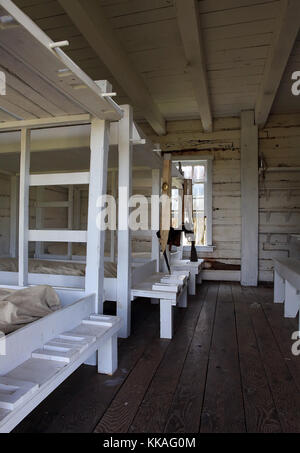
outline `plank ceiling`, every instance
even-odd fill
[[[199,0],[199,4],[205,51],[213,117],[239,115],[242,109],[253,109],[256,101],[279,12],[279,0]],[[105,14],[109,20],[137,72],[143,76],[155,102],[166,119],[198,118],[199,114],[190,77],[177,22],[174,0],[99,0]],[[70,46],[66,53],[86,72],[94,79],[109,79],[118,93],[117,103],[121,104],[130,102],[109,72],[74,25],[56,0],[15,0],[16,4],[27,14],[54,40],[70,40]],[[300,68],[300,35],[290,59],[273,108],[275,112],[286,113],[300,111],[300,103],[298,98],[292,97],[290,80],[292,72]],[[135,108],[135,119],[142,119],[141,113]]]

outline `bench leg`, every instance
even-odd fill
[[[284,316],[287,318],[294,318],[296,317],[300,307],[300,296],[295,288],[287,281],[285,283],[285,305]]]
[[[187,308],[187,295],[188,291],[186,286],[182,293],[179,301],[178,306],[181,308]]]
[[[98,351],[98,373],[101,374],[113,375],[118,367],[118,336],[119,335],[115,334],[107,340],[101,347]]]
[[[277,271],[274,271],[274,303],[283,303],[285,299],[285,283],[283,278],[279,275]]]
[[[194,274],[190,274],[189,283],[189,295],[196,295],[196,275]]]
[[[172,339],[173,335],[173,309],[172,302],[169,300],[160,300],[160,338],[167,339]]]

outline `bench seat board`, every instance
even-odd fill
[[[300,291],[300,260],[299,260],[292,258],[284,258],[280,259],[274,259],[274,268],[284,280],[288,280],[292,285],[295,288],[299,291]]]
[[[116,317],[108,317],[96,315],[89,315],[80,325],[67,332],[61,332],[61,337],[58,339],[70,337],[74,338],[84,336],[88,346],[82,349],[78,348],[75,354],[73,354],[68,361],[55,360],[55,353],[51,358],[49,350],[43,359],[41,352],[38,358],[36,353],[28,360],[18,366],[5,376],[5,379],[12,382],[19,381],[26,381],[30,382],[32,394],[18,405],[18,407],[10,411],[4,407],[0,408],[0,433],[10,432],[16,426],[42,401],[79,367],[83,363],[87,361],[94,353],[98,351],[98,372],[102,373],[113,374],[117,366],[117,336],[122,324],[121,319]],[[99,326],[95,325],[98,318],[99,320]],[[87,322],[92,320],[92,325]]]

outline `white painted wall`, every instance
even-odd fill
[[[204,258],[213,258],[223,263],[241,265],[241,217],[240,122],[238,118],[221,118],[215,120],[214,132],[209,134],[203,133],[200,121],[172,121],[167,124],[168,134],[163,137],[156,137],[146,123],[141,126],[154,142],[160,142],[163,151],[194,154],[201,156],[214,154],[213,169],[213,243],[216,247],[214,252],[202,254]],[[259,281],[273,281],[273,267],[272,258],[288,256],[289,250],[289,233],[300,233],[300,172],[266,173],[265,188],[270,190],[264,190],[264,183],[260,180],[259,221]],[[268,166],[289,166],[300,167],[300,114],[294,115],[272,115],[265,128],[259,132],[259,151],[263,153]],[[288,210],[285,212],[271,212],[275,210]]]

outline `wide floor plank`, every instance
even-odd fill
[[[245,296],[240,286],[237,284],[232,286],[233,293],[235,304],[236,319],[238,340],[239,355],[244,401],[247,432],[254,433],[276,433],[281,432],[281,427],[264,368],[249,312],[249,307],[251,303]]]
[[[219,289],[213,338],[208,371],[206,388],[201,423],[201,433],[240,433],[246,431],[241,378],[240,373],[238,352],[235,319],[234,306],[230,284],[221,284]]]
[[[175,309],[175,335],[172,341],[159,339],[159,307],[144,300],[138,300],[133,303],[132,336],[119,342],[119,368],[113,377],[98,375],[94,367],[82,366],[18,426],[14,432],[47,433],[141,433],[213,433],[246,432],[257,433],[300,432],[300,368],[299,357],[292,354],[292,333],[298,329],[298,319],[284,319],[282,305],[273,304],[273,289],[262,284],[259,288],[241,288],[239,284],[233,283],[206,282],[198,288],[197,296],[189,297],[187,309]],[[108,312],[113,314],[113,306]]]
[[[207,370],[210,352],[218,290],[218,285],[214,284],[209,286],[203,307],[201,311],[190,348],[186,358],[183,371],[177,388],[174,396],[172,405],[170,409],[165,430],[166,433],[198,433],[199,429],[206,382]]]
[[[174,393],[177,387],[179,380],[194,333],[199,315],[205,298],[205,286],[200,292],[200,297],[191,297],[189,301],[189,310],[182,310],[183,321],[178,331],[174,337],[160,365],[148,391],[132,424],[130,428],[130,432],[135,433],[162,433],[165,427],[169,409],[172,403]]]

